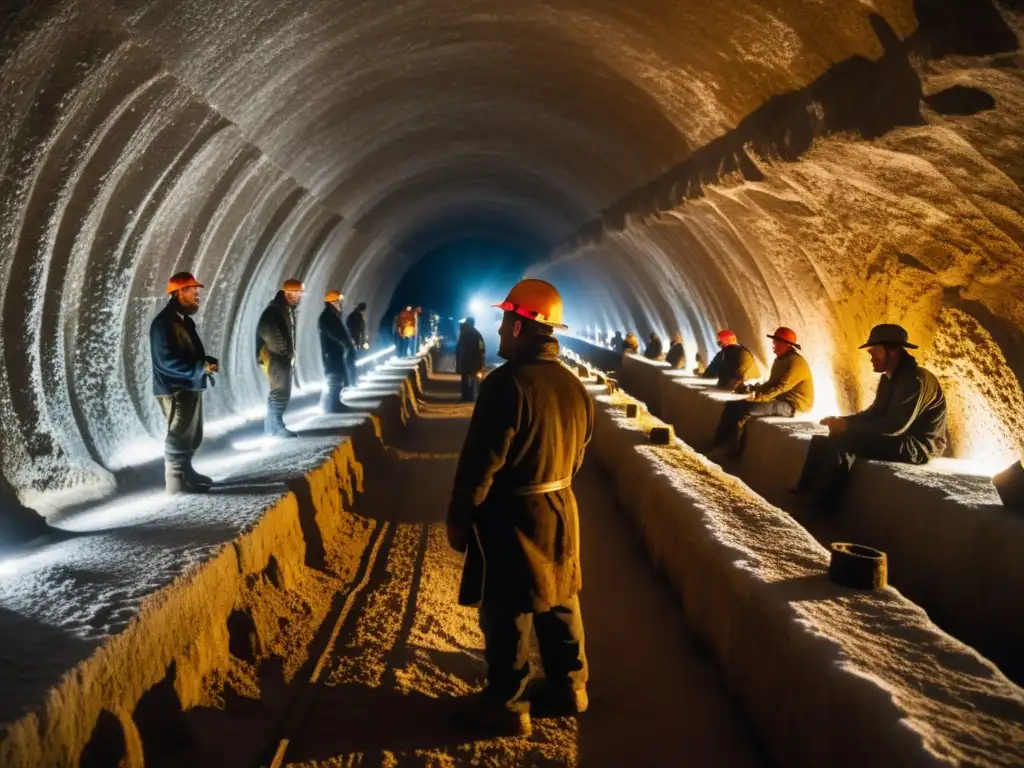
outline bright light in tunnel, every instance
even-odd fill
[[[357,360],[355,364],[357,367],[361,367],[381,358],[386,355],[391,355],[397,348],[393,345],[387,348]]]
[[[483,314],[488,308],[488,303],[480,297],[474,297],[469,304],[469,309],[471,314]]]

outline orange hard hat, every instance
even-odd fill
[[[790,345],[800,350],[800,346],[797,342],[797,335],[792,329],[785,327],[778,327],[774,334],[769,334],[767,337]]]
[[[187,272],[180,272],[171,276],[168,282],[166,294],[170,295],[175,292],[182,289],[191,287],[202,288],[203,284],[199,283],[191,273]]]
[[[303,293],[305,289],[303,283],[296,279],[288,279],[283,282],[282,290],[286,292]]]
[[[738,344],[738,340],[736,335],[733,331],[726,329],[718,331],[717,338],[718,342],[726,346]]]
[[[507,312],[511,312],[544,325],[564,329],[568,327],[563,323],[563,303],[560,295],[553,285],[538,279],[524,279],[513,286],[505,301],[493,306]]]
[[[332,303],[343,299],[343,295],[339,291],[335,289],[330,289],[327,293],[325,297],[325,302]]]

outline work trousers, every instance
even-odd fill
[[[410,337],[406,338],[400,338],[399,355],[403,357],[410,357],[414,355],[415,341],[414,337]]]
[[[178,390],[172,394],[156,396],[167,425],[167,434],[165,440],[165,457],[170,462],[180,464],[189,460],[201,444],[203,437],[203,391]]]
[[[835,436],[816,435],[812,438],[798,488],[813,491],[823,502],[830,503],[836,502],[858,457],[870,459],[918,465],[926,463],[930,458],[924,445],[913,437],[880,435],[854,435],[845,433]]]
[[[474,373],[472,374],[463,374],[461,377],[461,400],[469,402],[476,402],[479,391],[480,379],[478,374]]]
[[[737,449],[741,446],[743,428],[750,419],[756,417],[777,416],[792,417],[796,411],[792,404],[775,400],[767,402],[754,402],[743,400],[726,402],[719,424],[714,441],[714,446],[729,445]]]
[[[325,375],[326,384],[321,401],[321,406],[324,411],[328,412],[332,412],[340,410],[342,406],[341,393],[346,377],[340,373],[329,373]]]
[[[346,351],[345,358],[345,366],[346,380],[343,386],[348,387],[353,387],[357,386],[358,378],[356,363],[357,355],[355,348],[351,348]]]
[[[508,703],[514,703],[523,696],[530,678],[529,653],[532,633],[536,634],[541,659],[547,682],[552,688],[568,691],[585,688],[588,672],[584,644],[584,632],[578,597],[574,596],[571,600],[546,612],[518,614],[487,604],[486,598],[480,607],[480,624],[485,640],[485,658],[487,665],[487,690]]]
[[[271,356],[268,367],[266,371],[269,383],[268,406],[268,414],[282,415],[287,408],[291,398],[292,382],[292,370],[291,361],[286,358]]]

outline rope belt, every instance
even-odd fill
[[[544,494],[564,489],[570,487],[573,479],[570,477],[545,483],[535,483],[512,487],[507,491],[513,495],[522,496],[537,495]]]

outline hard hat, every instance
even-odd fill
[[[194,287],[199,288],[204,287],[190,272],[180,272],[171,276],[168,282],[166,294],[170,295],[175,292],[184,288]]]
[[[797,342],[797,335],[792,329],[785,327],[779,327],[774,333],[767,336],[768,338],[788,344],[800,350],[800,346]]]
[[[717,338],[718,342],[725,346],[738,344],[738,340],[736,335],[733,331],[726,329],[718,331]]]
[[[563,302],[555,287],[545,281],[537,279],[524,279],[514,286],[503,303],[493,306],[507,312],[511,312],[544,325],[565,329],[567,326],[563,324]]]
[[[283,282],[282,289],[284,292],[304,293],[304,284],[300,281],[296,279],[288,279]]]
[[[343,296],[340,292],[335,289],[330,289],[327,293],[325,297],[325,302],[331,303],[342,300]]]

